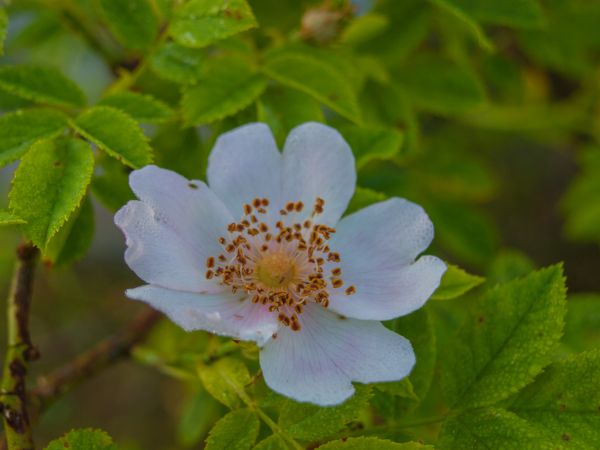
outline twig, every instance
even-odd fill
[[[63,394],[87,379],[92,377],[119,360],[129,355],[132,348],[144,339],[161,317],[158,311],[148,308],[141,313],[124,329],[100,342],[71,361],[47,375],[39,377],[35,388],[33,388],[29,397],[29,402],[33,420],[37,419],[42,412],[55,400]]]
[[[33,450],[34,446],[27,407],[26,377],[28,363],[38,358],[40,353],[32,346],[28,327],[30,303],[36,264],[39,252],[32,244],[22,244],[17,250],[17,263],[13,277],[11,289],[7,303],[7,319],[8,325],[7,352],[3,372],[3,376],[0,391],[0,411],[2,415],[8,450]]]

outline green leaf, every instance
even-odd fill
[[[122,92],[110,95],[102,99],[99,103],[99,105],[109,106],[120,110],[132,117],[135,121],[146,123],[161,123],[170,120],[173,116],[173,112],[169,106],[163,102],[149,95],[132,92]]]
[[[223,39],[258,26],[251,9],[246,0],[215,1],[211,0],[191,0],[182,8],[177,11],[170,27],[170,32],[177,43],[189,47],[204,47]]]
[[[458,405],[462,408],[486,406],[506,398],[528,384],[550,361],[562,332],[565,313],[565,283],[561,266],[551,266],[523,278],[489,290],[479,300],[467,323],[461,329],[455,343],[448,347],[444,380],[448,401],[451,406]]]
[[[462,269],[454,265],[448,265],[447,271],[442,278],[440,286],[430,298],[434,300],[449,300],[459,297],[481,284],[486,280],[482,277],[469,274]]]
[[[180,444],[185,447],[196,447],[209,430],[216,418],[220,417],[222,406],[202,388],[189,399],[184,408],[178,423],[177,432],[177,439]]]
[[[357,97],[354,87],[348,78],[348,73],[343,73],[343,68],[338,66],[334,60],[325,58],[313,51],[295,48],[289,48],[269,52],[263,70],[269,77],[289,87],[300,90],[310,95],[347,119],[360,124],[361,120]]]
[[[488,275],[487,277],[490,283],[505,283],[512,280],[526,275],[536,269],[535,266],[531,260],[523,253],[515,250],[505,249],[497,253],[489,266]]]
[[[84,94],[74,82],[67,78],[55,69],[47,67],[23,65],[18,66],[8,66],[0,67],[0,88],[9,93],[39,103],[63,107],[83,107],[86,102]]]
[[[415,442],[411,442],[399,443],[373,437],[359,437],[357,438],[351,438],[329,442],[325,445],[319,446],[319,450],[433,450],[432,446],[422,444]]]
[[[114,159],[102,154],[98,160],[98,172],[94,177],[92,181],[92,190],[96,197],[102,202],[105,207],[114,212],[120,208],[135,197],[129,185],[128,177],[130,169],[124,166]]]
[[[453,5],[477,21],[484,23],[526,28],[537,27],[543,25],[544,19],[540,5],[537,0],[486,0],[484,3],[476,0],[443,0]]]
[[[341,37],[341,41],[348,45],[356,45],[369,40],[379,35],[387,29],[389,25],[389,18],[385,15],[374,13],[368,13],[354,19],[343,31]]]
[[[353,196],[345,213],[345,215],[348,215],[366,207],[372,204],[386,200],[387,196],[383,193],[367,188],[357,186]]]
[[[78,139],[64,138],[56,140],[43,140],[35,144],[23,159],[16,172],[9,195],[11,211],[26,220],[23,230],[35,245],[44,250],[53,236],[57,233],[80,203],[84,196],[91,179],[94,163],[93,154],[88,144]]]
[[[289,447],[283,439],[278,435],[272,435],[267,438],[262,440],[252,450],[289,450]]]
[[[530,385],[518,394],[508,409],[527,421],[551,442],[555,448],[574,448],[589,449],[600,448],[600,414],[599,410],[600,402],[600,351],[595,349],[552,364]]]
[[[72,450],[118,450],[118,448],[113,442],[109,435],[103,431],[90,429],[72,430],[62,438],[52,441],[44,450],[63,450],[67,449]]]
[[[570,348],[576,351],[582,351],[591,348],[600,348],[600,294],[594,293],[578,294],[570,295],[568,299],[568,308],[565,326],[565,335],[562,341]]]
[[[101,0],[100,3],[109,27],[112,32],[121,43],[126,47],[134,49],[140,49],[149,47],[153,43],[158,31],[158,20],[154,13],[150,4],[150,0]]]
[[[403,140],[403,133],[394,128],[379,128],[350,126],[348,127],[342,127],[340,131],[349,144],[356,159],[357,170],[359,170],[371,161],[376,160],[387,160],[394,159],[399,153]]]
[[[255,442],[258,434],[260,424],[258,419],[255,414],[247,409],[241,409],[228,413],[219,420],[210,432],[206,442],[205,450],[247,450],[251,448]]]
[[[150,56],[150,64],[154,72],[162,78],[178,83],[187,84],[191,84],[197,81],[201,77],[205,59],[204,52],[201,50],[181,46],[173,42],[168,42],[163,44]]]
[[[6,37],[8,24],[8,16],[5,9],[4,8],[0,8],[0,56],[4,54],[4,41]]]
[[[23,156],[36,141],[45,138],[50,138],[58,136],[65,128],[67,124],[66,118],[60,113],[51,110],[35,109],[10,113],[0,116],[0,167],[5,165]]]
[[[230,57],[215,62],[212,66],[198,82],[198,84],[184,88],[182,100],[182,110],[185,121],[191,125],[212,122],[234,114],[246,107],[259,97],[266,87],[266,80],[247,63],[241,59]]]
[[[473,72],[452,62],[431,56],[423,56],[413,60],[398,73],[397,78],[399,84],[412,102],[418,107],[427,111],[443,114],[453,114],[468,111],[484,104],[485,97],[483,87]]]
[[[414,390],[413,386],[409,378],[405,378],[399,381],[391,382],[374,383],[373,385],[377,390],[382,392],[390,396],[399,397],[410,400],[419,401],[419,399]]]
[[[0,210],[0,225],[11,225],[22,224],[27,223],[22,219],[13,214],[9,211],[5,210]]]
[[[339,405],[328,407],[320,407],[306,403],[300,403],[287,399],[281,409],[279,424],[287,434],[294,438],[306,441],[315,441],[333,435],[343,429],[346,424],[356,419],[367,406],[371,395],[371,390],[369,386],[357,385],[355,394],[345,402]]]
[[[464,412],[457,416],[450,419],[445,423],[436,448],[443,450],[486,450],[491,449],[514,450],[532,449],[541,450],[551,450],[565,448],[551,445],[549,441],[525,420],[510,412],[499,408],[483,408]]]
[[[233,408],[237,407],[240,403],[240,398],[245,395],[244,389],[246,385],[250,383],[251,378],[247,368],[240,360],[232,358],[223,358],[209,366],[203,366],[199,367],[198,371],[205,388],[213,397],[226,406]]]
[[[119,160],[124,164],[134,168],[140,168],[152,162],[152,151],[143,132],[134,120],[128,115],[117,109],[106,106],[97,106],[86,111],[75,120],[73,124],[77,131],[111,156]]]
[[[448,0],[429,0],[434,4],[442,11],[446,13],[451,17],[454,18],[464,26],[465,26],[470,33],[476,40],[483,49],[490,52],[494,50],[494,44],[487,36],[482,26],[472,17],[452,2]]]
[[[294,127],[303,123],[312,121],[321,122],[325,121],[324,116],[319,103],[311,97],[300,91],[280,86],[270,86],[258,102],[258,120],[267,123],[277,138],[278,142],[283,143],[286,137]]]
[[[60,267],[73,262],[84,256],[92,243],[95,226],[94,210],[90,198],[86,197],[78,211],[71,216],[67,222],[51,240],[48,244],[44,255],[45,259],[56,267]]]

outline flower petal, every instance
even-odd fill
[[[226,233],[227,224],[233,220],[227,209],[205,184],[199,181],[190,181],[173,172],[153,166],[148,166],[132,173],[129,180],[134,191],[142,201],[131,201],[115,214],[115,222],[125,233],[128,248],[125,254],[125,260],[135,273],[146,282],[169,288],[198,292],[217,292],[221,290],[217,283],[205,279],[205,261],[209,256],[218,255],[222,250],[217,238]]]
[[[410,343],[403,337],[384,327],[381,323],[374,321],[365,321],[343,318],[315,304],[307,305],[301,316],[302,329],[297,333],[283,326],[275,338],[267,342],[260,354],[260,362],[267,385],[275,391],[299,401],[309,402],[324,406],[341,403],[353,394],[352,380],[363,383],[379,382],[400,380],[409,374],[415,362],[415,356]]]
[[[436,289],[446,268],[445,264],[438,258],[431,256],[424,256],[414,262],[417,255],[427,248],[433,237],[433,226],[424,210],[420,206],[403,199],[394,198],[372,205],[341,220],[330,243],[331,248],[341,255],[341,262],[334,266],[341,268],[344,287],[330,292],[330,308],[338,313],[354,318],[366,320],[386,320],[407,314],[421,307]],[[344,289],[351,285],[356,288],[356,293],[351,296],[344,295]]]
[[[354,192],[356,181],[355,161],[351,149],[341,135],[333,128],[317,123],[306,123],[293,129],[288,136],[284,147],[283,158],[283,203],[301,200],[305,206],[304,214],[297,219],[302,220],[311,213],[314,204],[317,196],[325,200],[325,209],[323,214],[318,217],[318,221],[331,226],[335,225],[345,210]]]
[[[272,134],[268,126],[261,123],[253,123],[235,129],[220,136],[217,140],[209,158],[207,173],[208,183],[210,187],[228,207],[236,220],[242,216],[244,203],[251,204],[254,198],[268,198],[275,208],[279,208],[281,189],[281,157]]]
[[[229,293],[214,295],[206,295],[161,288],[156,286],[146,285],[133,289],[127,290],[126,295],[130,298],[143,301],[164,313],[173,321],[187,331],[198,330],[205,330],[215,334],[230,336],[237,339],[255,341],[260,345],[264,344],[277,330],[279,326],[277,319],[264,305],[252,303],[249,299],[244,299]]]

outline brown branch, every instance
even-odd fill
[[[2,415],[8,450],[29,450],[34,448],[27,405],[26,379],[28,363],[38,358],[39,354],[32,344],[28,327],[30,303],[37,260],[39,253],[38,249],[31,244],[22,244],[17,250],[17,264],[15,269],[10,293],[7,304],[8,312],[7,317],[8,327],[7,350],[0,392],[0,411]]]
[[[92,377],[119,360],[128,356],[133,348],[144,339],[161,317],[161,313],[149,308],[140,313],[127,327],[114,335],[105,339],[67,363],[49,374],[39,377],[36,387],[32,389],[29,398],[32,420],[36,420],[47,408],[55,400],[85,380]]]

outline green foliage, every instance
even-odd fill
[[[84,106],[86,102],[84,94],[75,83],[56,70],[48,67],[25,65],[19,66],[10,66],[0,67],[0,89],[10,94],[39,103],[62,107],[75,108]]]
[[[112,107],[120,110],[126,113],[138,122],[151,123],[161,123],[169,120],[173,117],[173,112],[167,104],[151,96],[132,92],[122,92],[109,95],[101,100],[98,104]]]
[[[275,434],[270,436],[267,438],[259,442],[252,450],[288,450],[289,448],[285,442],[280,436]]]
[[[4,8],[0,8],[0,57],[4,52],[4,40],[6,36],[8,24],[8,16],[5,9]]]
[[[190,447],[198,444],[208,432],[215,419],[221,414],[219,403],[203,389],[199,389],[189,400],[184,408],[178,423],[177,434],[177,439],[184,447]]]
[[[346,215],[360,210],[374,203],[386,200],[386,195],[371,189],[365,188],[358,186],[356,189],[354,194],[346,211]]]
[[[88,144],[78,139],[64,138],[55,140],[44,140],[36,143],[22,161],[16,172],[9,196],[11,211],[28,222],[23,226],[24,232],[35,245],[44,250],[52,238],[57,233],[80,203],[90,182],[94,164],[93,155]]]
[[[90,429],[72,430],[63,437],[53,441],[44,450],[63,450],[67,448],[71,450],[118,450],[118,448],[112,441],[109,435],[103,431]]]
[[[202,76],[205,59],[204,52],[198,49],[184,47],[173,42],[166,42],[161,45],[153,54],[151,58],[151,67],[160,77],[177,83],[190,84],[195,82]]]
[[[208,450],[247,450],[251,448],[255,442],[259,431],[259,420],[253,412],[247,409],[240,409],[228,413],[219,420],[210,432],[205,448]]]
[[[230,358],[224,358],[209,366],[204,366],[199,368],[199,375],[203,383],[205,388],[213,397],[226,406],[230,408],[237,408],[240,404],[240,399],[243,395],[245,386],[250,382],[250,375],[244,363],[236,359]]]
[[[378,128],[356,127],[341,128],[341,132],[350,145],[356,158],[356,164],[358,169],[362,168],[371,161],[376,160],[388,160],[393,159],[399,155],[403,140],[403,134],[396,129],[390,128]]]
[[[41,139],[54,137],[59,135],[66,127],[67,123],[65,116],[60,113],[51,110],[37,109],[32,109],[6,114],[0,117],[0,166],[3,166],[23,156],[35,142]]]
[[[0,210],[0,225],[9,225],[24,224],[25,222],[24,220],[18,217],[9,211],[5,210]]]
[[[101,0],[100,3],[107,22],[110,29],[122,44],[129,48],[135,49],[139,49],[147,47],[153,43],[158,31],[158,21],[156,16],[152,9],[150,0],[130,0],[126,1],[114,0]]]
[[[440,286],[432,296],[431,298],[437,300],[449,300],[463,295],[467,292],[483,283],[485,279],[481,277],[469,274],[459,267],[453,265],[449,265],[447,270],[442,279]]]
[[[340,405],[328,407],[319,407],[306,403],[299,403],[289,399],[285,401],[281,409],[279,424],[291,437],[304,441],[316,441],[333,435],[343,429],[346,424],[358,418],[359,414],[368,404],[371,393],[370,387],[364,386],[357,386],[356,393],[348,400]]]
[[[397,443],[387,440],[380,439],[372,437],[362,437],[358,438],[353,438],[337,441],[333,441],[319,447],[320,449],[327,450],[424,450],[433,449],[433,447],[419,443],[413,442]]]
[[[177,11],[171,26],[171,34],[177,43],[189,47],[204,47],[222,39],[252,28],[257,25],[251,9],[246,0],[233,0],[225,2],[215,2],[208,0],[191,0],[182,8]]]
[[[347,77],[348,73],[342,72],[342,68],[333,59],[310,48],[302,48],[291,47],[269,52],[263,70],[269,77],[289,87],[303,91],[317,100],[353,122],[360,123],[361,119],[356,94],[350,81]]]
[[[215,62],[199,80],[197,84],[184,88],[182,102],[182,112],[187,124],[196,124],[210,122],[229,116],[241,110],[251,104],[266,89],[266,80],[253,69],[251,65],[241,59],[232,57]]]
[[[152,151],[142,131],[134,120],[123,112],[112,107],[104,106],[99,106],[88,110],[78,117],[73,124],[77,131],[111,156],[119,160],[124,164],[133,168],[140,168],[152,162]]]
[[[450,405],[458,405],[462,408],[485,406],[506,398],[528,384],[550,361],[562,332],[565,312],[565,289],[562,269],[557,265],[534,273],[526,277],[492,289],[482,297],[460,331],[457,339],[449,349],[444,372],[447,398]]]

